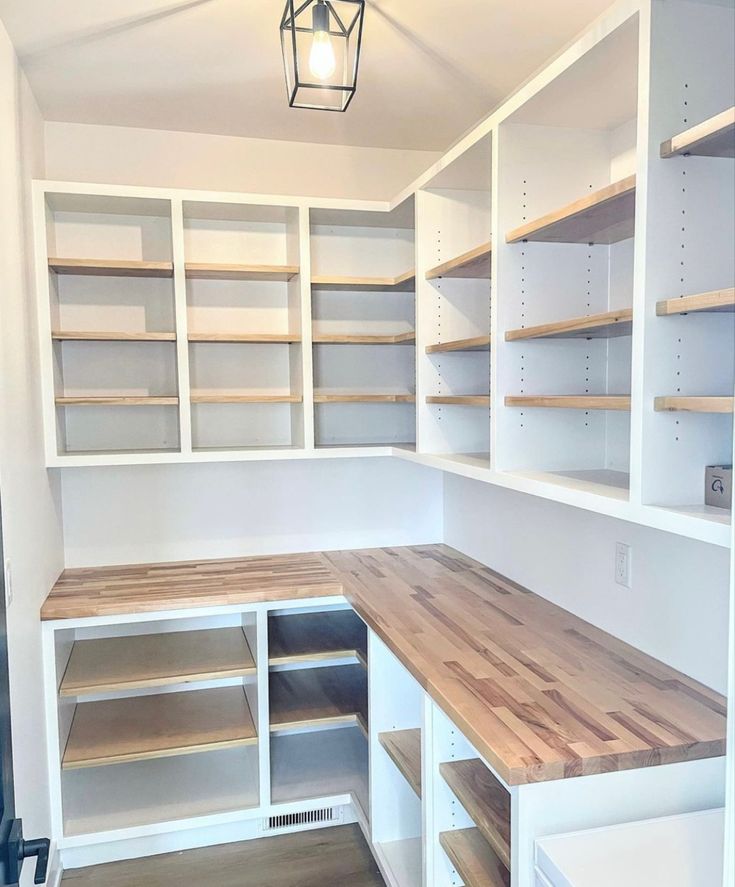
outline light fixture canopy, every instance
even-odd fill
[[[280,27],[280,32],[288,99],[290,107],[345,112],[356,92],[365,7],[365,0],[287,0]]]

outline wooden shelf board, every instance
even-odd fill
[[[505,335],[506,341],[540,338],[611,338],[632,335],[632,308],[625,308],[608,312],[507,331]]]
[[[77,705],[62,764],[64,770],[188,754],[257,743],[256,730],[243,687],[231,687],[131,697],[95,702],[84,702]]]
[[[149,396],[115,395],[105,396],[91,395],[89,396],[59,396],[55,400],[57,406],[165,406],[178,405],[179,399],[175,396]]]
[[[556,395],[550,396],[528,395],[520,396],[505,396],[505,405],[511,407],[534,408],[554,408],[596,410],[629,411],[631,407],[631,397],[626,395]]]
[[[735,287],[734,287],[681,297],[658,301],[656,305],[656,315],[665,316],[702,312],[735,312]]]
[[[350,344],[373,345],[415,344],[415,331],[410,331],[402,333],[382,335],[348,334],[324,334],[322,333],[314,334],[313,339],[314,344]]]
[[[470,828],[440,833],[439,838],[440,844],[467,887],[510,887],[510,875],[508,869],[493,851],[478,829]]]
[[[666,141],[661,144],[660,153],[662,158],[680,155],[691,155],[717,157],[735,157],[735,106],[734,106],[694,126]]]
[[[427,354],[436,353],[461,352],[484,351],[489,351],[491,339],[489,335],[449,341],[444,343],[438,343],[426,346],[425,350]]]
[[[365,664],[367,659],[367,635],[365,625],[351,609],[337,611],[273,616],[269,617],[269,662],[271,666],[336,659],[356,658]]]
[[[173,274],[173,263],[167,262],[84,259],[62,258],[48,258],[48,269],[58,274],[92,276],[138,277],[149,278],[171,278]]]
[[[636,180],[634,175],[614,183],[509,232],[506,237],[507,243],[516,243],[521,241],[571,243],[615,243],[633,236],[634,230]]]
[[[301,343],[301,335],[297,333],[245,333],[223,332],[208,332],[204,333],[190,332],[187,337],[189,342],[215,343],[219,342],[228,343],[255,343],[266,344],[270,343],[279,344]]]
[[[322,404],[325,403],[415,403],[415,395],[406,393],[336,393],[332,394],[322,393],[314,393],[314,403]]]
[[[654,407],[655,411],[678,411],[704,413],[717,413],[722,414],[733,413],[733,403],[735,398],[728,396],[661,396],[654,399]]]
[[[68,331],[54,330],[52,334],[52,339],[58,341],[100,341],[123,342],[175,342],[177,337],[175,332],[149,332],[145,331],[137,332],[91,331]]]
[[[430,404],[457,405],[483,407],[490,407],[490,395],[444,395],[442,396],[426,396],[426,402]]]
[[[417,796],[422,798],[422,780],[421,729],[413,729],[399,730],[379,733],[378,738],[380,743]]]
[[[242,629],[237,627],[82,640],[75,642],[59,691],[61,697],[162,686],[254,674],[256,670],[254,659]]]
[[[475,823],[485,839],[506,867],[510,868],[511,822],[510,795],[479,758],[450,762],[440,764],[440,773],[469,815]]]
[[[492,243],[487,242],[463,254],[434,267],[425,273],[426,279],[431,280],[443,277],[477,279],[489,279],[491,275],[491,265]]]
[[[270,731],[274,732],[299,728],[336,725],[348,723],[358,724],[363,730],[367,729],[368,716],[367,701],[367,673],[362,665],[356,664],[270,672]]]
[[[191,404],[246,404],[269,403],[301,403],[303,399],[302,395],[292,394],[237,394],[233,393],[211,394],[206,394],[193,392],[191,395]]]
[[[219,263],[193,263],[187,262],[185,266],[186,279],[258,281],[289,281],[299,273],[299,267],[291,265],[262,265]]]
[[[326,290],[348,290],[352,289],[362,291],[400,291],[409,292],[415,290],[415,271],[409,271],[395,277],[380,277],[374,276],[364,277],[333,275],[312,275],[311,282],[312,288]]]

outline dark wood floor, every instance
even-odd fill
[[[72,870],[65,873],[62,882],[67,887],[310,887],[386,887],[358,825],[336,827],[181,852]]]

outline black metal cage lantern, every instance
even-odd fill
[[[289,104],[292,107],[345,112],[356,91],[365,6],[364,0],[287,0],[280,28],[281,40]]]

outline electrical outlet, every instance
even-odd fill
[[[13,601],[13,594],[12,573],[10,560],[6,560],[4,566],[5,601],[6,610],[9,608]]]
[[[631,587],[631,559],[632,557],[631,548],[628,544],[617,542],[615,550],[615,582],[620,585],[629,588]]]

